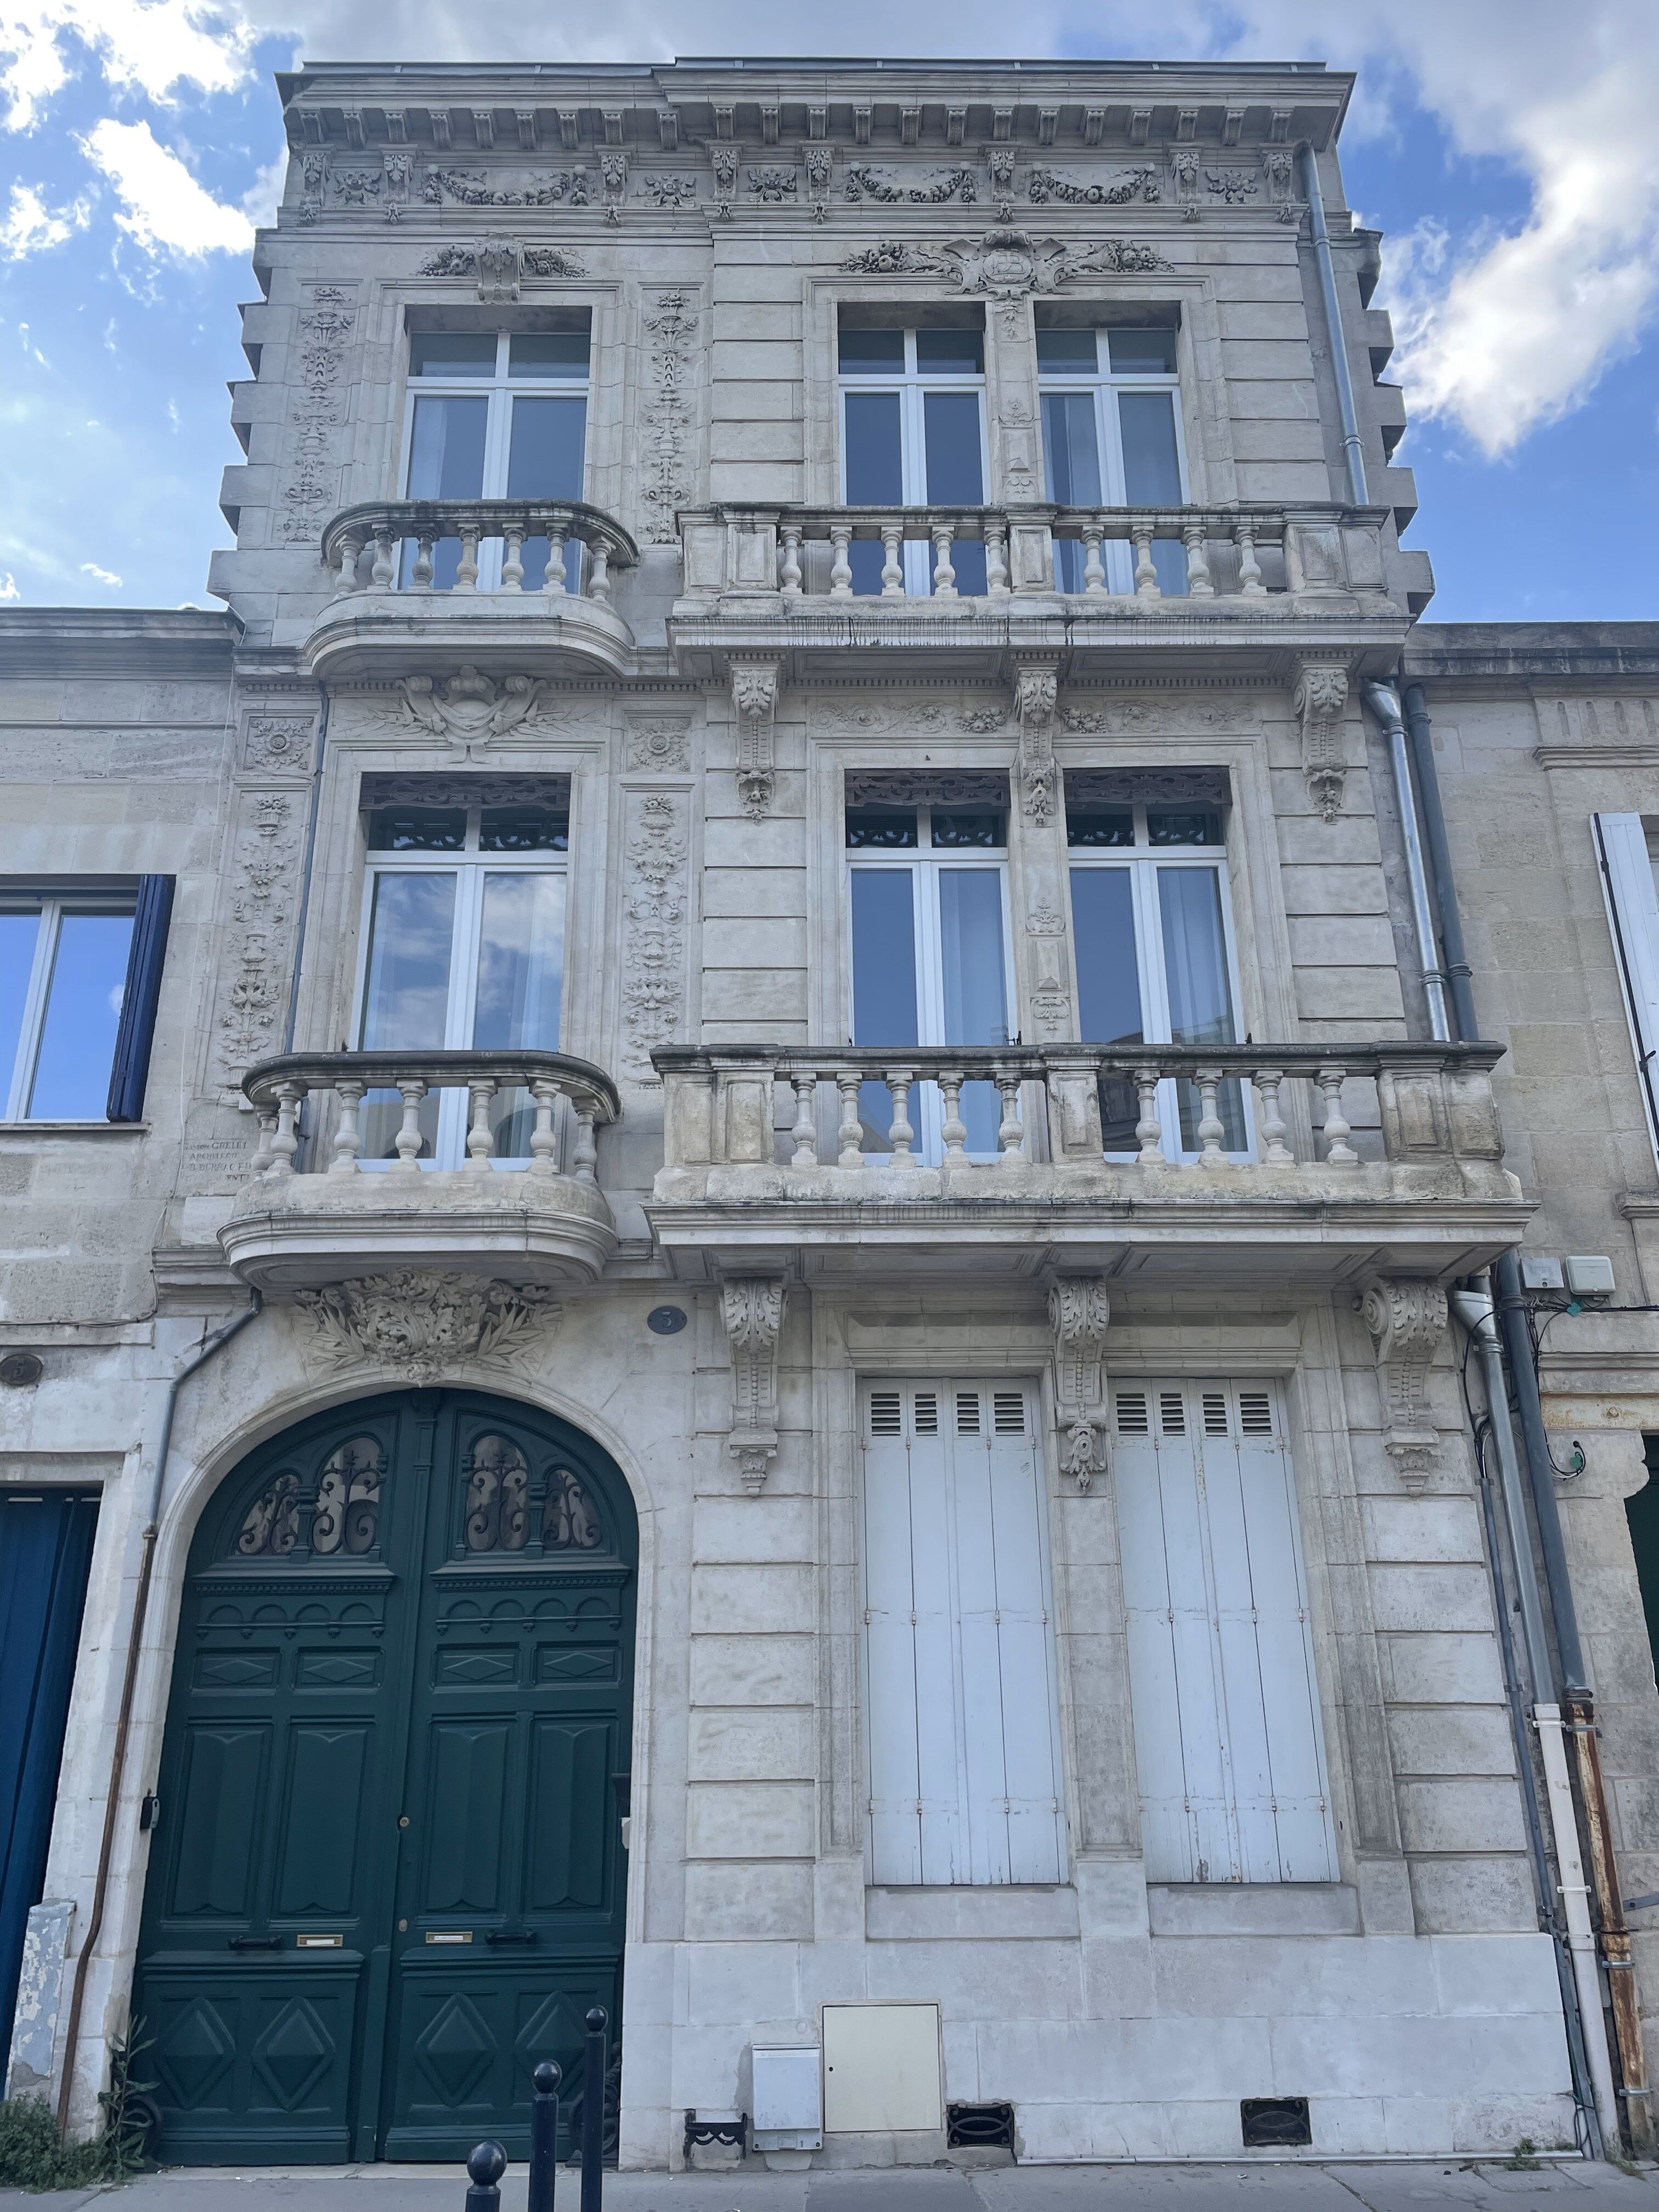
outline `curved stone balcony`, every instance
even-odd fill
[[[1057,1260],[1152,1284],[1244,1282],[1327,1285],[1379,1272],[1445,1279],[1483,1265],[1520,1237],[1531,1208],[1502,1161],[1502,1139],[1489,1075],[1500,1046],[1358,1041],[1321,1045],[893,1048],[661,1048],[652,1056],[665,1081],[665,1163],[647,1211],[659,1243],[694,1272],[710,1256],[731,1269],[798,1263],[811,1272],[863,1277],[895,1253],[912,1267],[1021,1275]],[[981,1152],[971,1152],[963,1094],[981,1084]]]
[[[629,532],[602,511],[580,502],[501,499],[404,501],[362,503],[337,514],[322,532],[321,557],[335,580],[335,595],[316,617],[303,651],[307,672],[322,681],[440,670],[502,654],[530,675],[631,674],[637,660],[633,630],[611,605],[614,572],[637,564],[639,550]],[[543,580],[526,584],[526,548],[547,544]],[[437,554],[446,544],[459,546],[453,568]]]
[[[258,1118],[251,1179],[219,1235],[227,1263],[241,1279],[266,1291],[294,1290],[398,1268],[429,1267],[545,1282],[595,1280],[617,1245],[614,1218],[596,1180],[595,1127],[617,1121],[622,1110],[616,1086],[600,1068],[562,1054],[532,1050],[289,1054],[250,1068],[242,1086]],[[386,1160],[363,1158],[364,1097],[395,1092],[398,1128]],[[452,1126],[465,1133],[465,1165],[450,1168],[428,1164],[434,1104],[453,1095]],[[532,1101],[509,1127],[527,1127],[527,1159],[499,1159],[492,1113],[515,1094]]]

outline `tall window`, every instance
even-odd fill
[[[1179,410],[1176,331],[1162,327],[1110,327],[1039,328],[1036,335],[1047,492],[1056,503],[1085,507],[1171,507],[1186,502],[1186,483]],[[1152,555],[1161,591],[1176,595],[1187,592],[1186,552],[1179,538],[1154,538]],[[1102,547],[1108,591],[1133,592],[1133,548],[1119,541]],[[1067,592],[1082,591],[1084,549],[1079,541],[1064,539],[1054,545],[1058,586]]]
[[[1067,827],[1081,1041],[1127,1047],[1146,1042],[1209,1046],[1237,1041],[1237,986],[1228,906],[1220,806],[1213,805],[1091,799],[1087,774],[1068,775]],[[1113,1077],[1103,1079],[1101,1105],[1106,1153],[1133,1156],[1139,1102],[1132,1079]],[[1182,1153],[1196,1156],[1200,1102],[1190,1081],[1160,1085],[1158,1112],[1166,1153],[1177,1131]],[[1247,1104],[1237,1079],[1228,1077],[1217,1097],[1225,1152],[1243,1155],[1251,1146]]]
[[[549,804],[374,806],[367,816],[369,856],[355,1041],[360,1050],[558,1048],[562,984],[568,813]],[[467,1094],[452,1090],[428,1095],[422,1109],[422,1163],[434,1167],[457,1167],[464,1162]],[[496,1159],[526,1162],[535,1108],[526,1091],[502,1089],[491,1103]],[[374,1091],[364,1102],[362,1165],[392,1160],[402,1108],[394,1091]]]
[[[861,1046],[1000,1045],[1011,1042],[1010,957],[1006,923],[1006,788],[996,802],[902,805],[848,804],[846,818],[850,880],[853,1041]],[[969,1154],[995,1156],[1000,1103],[994,1085],[981,1080],[963,1086],[960,1108]],[[922,1158],[935,1162],[942,1154],[942,1101],[931,1082],[912,1090],[907,1109]],[[866,1151],[888,1150],[894,1101],[886,1084],[869,1081],[860,1087]]]
[[[580,329],[541,332],[413,333],[410,337],[410,378],[404,470],[406,495],[411,499],[541,498],[579,501],[584,489],[584,449],[590,363],[590,336],[586,315]],[[549,541],[542,535],[524,542],[524,589],[539,589],[544,582]],[[460,547],[453,538],[434,548],[433,585],[439,589],[453,586]],[[488,586],[499,583],[500,544],[488,541],[480,550],[480,584]],[[409,585],[416,549],[405,545],[401,580]]]
[[[134,923],[134,899],[0,893],[0,1110],[5,1120],[105,1120],[129,967]]]
[[[843,498],[849,505],[979,507],[984,501],[986,477],[983,332],[979,329],[843,329],[839,338]],[[951,555],[959,593],[983,596],[987,588],[983,541],[957,538]],[[854,592],[879,594],[884,550],[878,541],[859,539],[849,548]],[[933,556],[931,544],[914,540],[903,550],[906,591],[921,596],[931,592]]]
[[[1650,831],[1643,817],[1633,813],[1600,813],[1591,822],[1617,961],[1619,964],[1638,1075],[1641,1085],[1656,1164],[1659,1164],[1659,836]]]

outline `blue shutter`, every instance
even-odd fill
[[[134,1122],[141,1121],[174,891],[174,877],[149,874],[140,879],[121,1012],[114,1052],[106,1115],[111,1122]]]

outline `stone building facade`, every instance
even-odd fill
[[[1008,2127],[1024,2158],[1479,2151],[1576,2138],[1559,1960],[1540,1915],[1447,1290],[1528,1236],[1544,1147],[1524,1053],[1435,1036],[1386,738],[1360,690],[1397,672],[1433,581],[1415,550],[1373,235],[1346,212],[1335,147],[1352,79],[1316,65],[731,64],[595,69],[310,67],[278,80],[293,155],[278,224],[259,237],[213,614],[0,616],[1,920],[27,970],[9,1044],[0,1478],[68,1595],[38,1608],[68,1651],[9,2076],[83,2123],[131,2009],[147,2023],[164,2154],[187,2160],[459,2155],[483,2133],[521,2147],[533,2061],[574,2062],[587,2006],[608,2011],[624,2165],[678,2165],[701,2127],[744,2113],[774,2162],[931,2161],[957,2128]],[[1657,1711],[1613,1498],[1636,1466],[1604,1423],[1570,1526],[1587,1575],[1609,1577],[1623,1843],[1642,1848]],[[1627,1061],[1607,1083],[1621,1179],[1650,1190]],[[1470,710],[1534,778],[1510,697]],[[96,1498],[76,1581],[62,1513]]]

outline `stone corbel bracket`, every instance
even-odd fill
[[[731,669],[732,695],[737,728],[737,783],[741,801],[750,819],[763,819],[770,808],[775,783],[775,720],[781,666],[777,661],[733,661]]]
[[[1047,825],[1056,805],[1058,769],[1053,750],[1053,730],[1057,702],[1058,663],[1048,661],[1021,663],[1015,674],[1015,702],[1020,732],[1018,776],[1024,812],[1036,823]]]
[[[1361,1297],[1359,1310],[1374,1342],[1385,1448],[1407,1489],[1420,1491],[1438,1459],[1439,1440],[1426,1406],[1427,1375],[1448,1326],[1446,1292],[1439,1286],[1417,1279],[1379,1277],[1372,1280]]]
[[[1346,772],[1343,728],[1350,682],[1345,665],[1304,663],[1298,668],[1291,705],[1301,723],[1303,773],[1310,793],[1325,822],[1333,823],[1342,809]]]
[[[777,1351],[785,1304],[785,1286],[781,1278],[741,1277],[726,1279],[721,1289],[721,1315],[732,1348],[732,1424],[727,1447],[737,1459],[744,1490],[757,1495],[764,1486],[769,1467],[777,1450]]]
[[[1109,1300],[1103,1278],[1072,1277],[1057,1279],[1048,1291],[1048,1313],[1054,1336],[1056,1387],[1056,1425],[1060,1442],[1060,1470],[1088,1492],[1097,1474],[1104,1471],[1106,1419],[1102,1360],[1110,1313]]]

